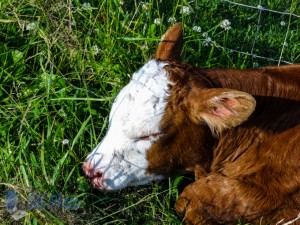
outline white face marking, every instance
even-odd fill
[[[159,127],[166,108],[166,99],[168,95],[168,87],[169,81],[166,70],[163,67],[168,64],[154,60],[151,60],[142,67],[138,72],[134,73],[131,82],[121,90],[114,102],[110,114],[108,132],[101,142],[88,156],[85,163],[89,162],[94,171],[98,171],[104,174],[101,179],[91,180],[95,187],[102,190],[118,190],[130,185],[136,185],[145,184],[152,180],[162,179],[162,176],[147,174],[148,163],[146,157],[146,153],[154,141],[158,139],[160,131]]]

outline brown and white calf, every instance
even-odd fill
[[[264,224],[282,224],[295,220],[293,224],[300,224],[300,220],[296,220],[300,210],[300,65],[296,65],[239,70],[229,69],[201,69],[179,62],[182,43],[182,24],[177,23],[167,31],[158,47],[155,58],[144,65],[138,72],[134,73],[130,82],[118,95],[111,109],[108,132],[101,143],[87,156],[82,168],[95,188],[105,191],[118,190],[130,185],[139,185],[163,178],[174,172],[194,172],[197,180],[186,187],[176,203],[176,209],[184,219],[186,224],[236,224],[239,219],[257,224],[262,219]]]

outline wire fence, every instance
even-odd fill
[[[294,63],[289,60],[285,60],[283,57],[283,53],[287,44],[287,40],[288,34],[290,30],[290,23],[288,23],[287,29],[282,46],[281,52],[279,58],[274,58],[268,57],[261,55],[256,54],[254,51],[255,48],[257,43],[257,39],[261,31],[262,15],[265,12],[281,15],[279,16],[288,16],[290,20],[292,18],[293,18],[300,21],[300,15],[298,15],[292,12],[292,10],[280,11],[270,9],[262,5],[262,0],[258,0],[256,6],[252,5],[249,5],[229,0],[221,0],[224,2],[230,5],[234,5],[234,6],[246,8],[259,11],[258,15],[257,20],[255,35],[253,39],[252,46],[250,51],[243,51],[231,48],[220,46],[217,47],[234,53],[238,53],[244,55],[248,55],[254,58],[275,62],[279,65],[282,63],[288,64],[292,64]],[[300,33],[298,35],[300,38]],[[299,52],[300,54],[300,49]]]

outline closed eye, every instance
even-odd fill
[[[157,132],[155,133],[151,133],[153,134],[138,137],[137,140],[154,140],[158,138],[162,133],[161,132]]]

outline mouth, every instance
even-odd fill
[[[90,181],[93,187],[94,188],[100,190],[105,190],[105,186],[103,184],[103,178],[101,177],[92,177],[94,178],[90,178]]]

